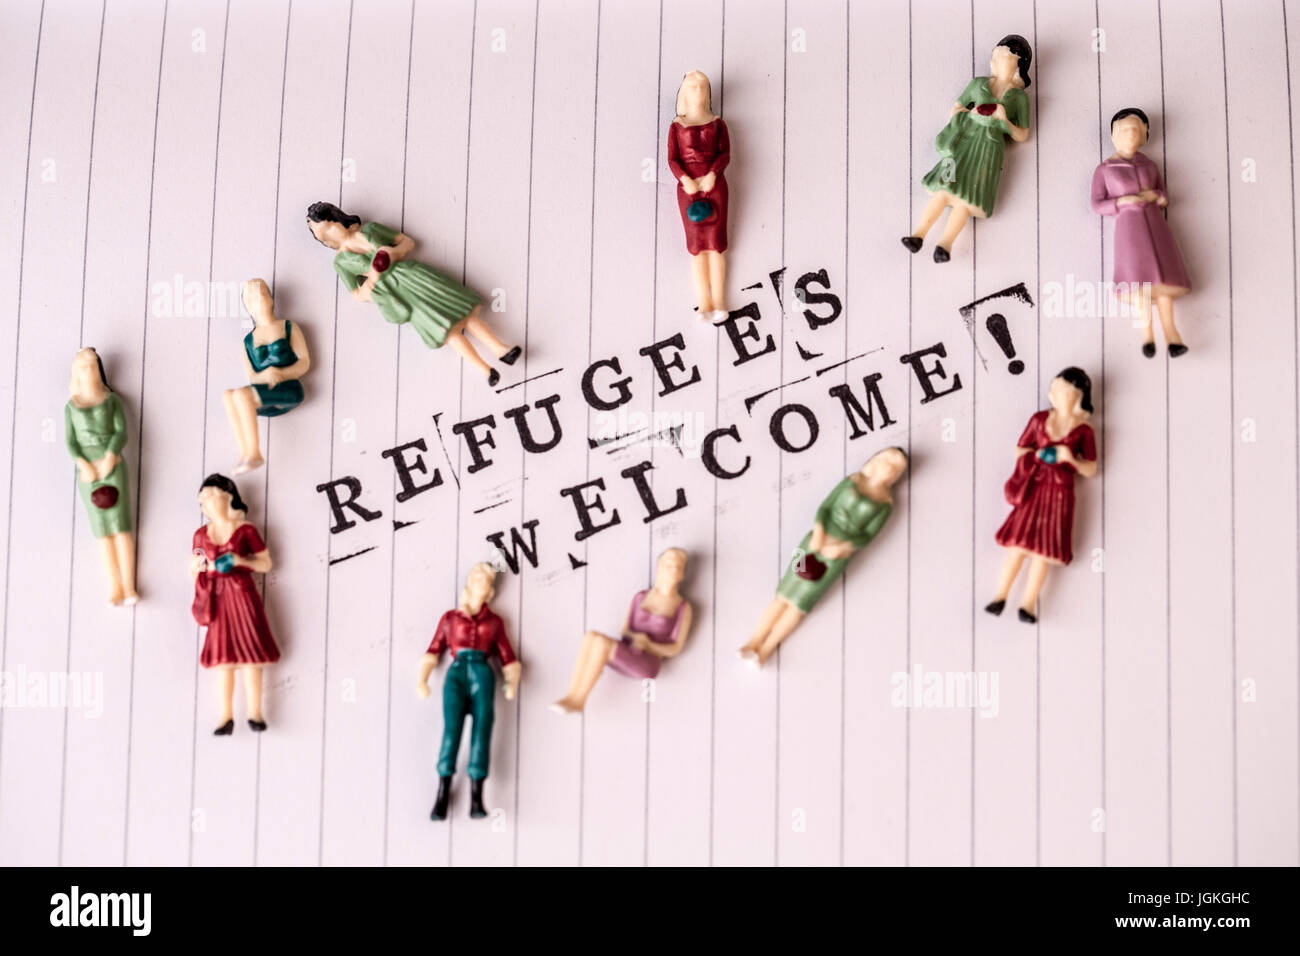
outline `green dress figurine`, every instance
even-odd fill
[[[813,530],[803,537],[778,587],[776,595],[766,608],[752,637],[739,651],[741,658],[760,668],[844,572],[853,555],[875,538],[892,513],[892,486],[904,475],[908,458],[901,448],[890,447],[872,456],[858,472],[843,479],[817,509]]]
[[[933,252],[934,262],[949,262],[952,245],[971,216],[986,218],[992,215],[1001,174],[1006,136],[1021,144],[1029,137],[1029,102],[1025,90],[1029,86],[1030,46],[1022,36],[1010,35],[1002,39],[992,51],[989,76],[976,77],[969,82],[950,111],[949,120],[934,142],[940,159],[921,181],[931,195],[915,231],[900,241],[913,254],[921,249],[926,235],[947,206],[952,208],[944,231]]]
[[[375,303],[386,322],[412,325],[426,346],[434,350],[448,344],[486,376],[490,387],[500,382],[500,372],[484,361],[470,343],[466,333],[487,347],[502,364],[512,366],[523,352],[519,346],[509,347],[497,337],[483,318],[482,300],[476,293],[425,264],[408,257],[416,242],[403,233],[375,222],[365,223],[328,202],[317,202],[308,207],[307,218],[310,230],[319,242],[336,251],[333,266],[351,295],[358,301]]]
[[[131,512],[128,470],[122,452],[128,440],[126,418],[121,399],[108,385],[101,359],[93,348],[82,348],[74,357],[69,386],[70,398],[65,407],[65,444],[77,467],[79,494],[85,507],[92,532],[100,542],[101,559],[110,579],[109,603],[115,606],[136,604],[139,600],[135,578],[136,555]]]

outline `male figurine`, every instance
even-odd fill
[[[504,694],[508,701],[515,697],[522,669],[506,634],[502,619],[490,608],[496,573],[491,564],[477,563],[471,568],[457,608],[443,614],[429,648],[420,661],[417,693],[422,699],[429,696],[428,680],[444,649],[450,649],[453,658],[443,686],[444,729],[437,766],[439,785],[431,820],[445,820],[465,716],[472,713],[473,721],[467,773],[471,781],[470,817],[479,819],[487,815],[482,798],[483,781],[488,776],[496,678],[488,659],[494,651],[500,661],[505,681]]]

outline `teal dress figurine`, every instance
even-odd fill
[[[407,235],[375,222],[365,223],[327,202],[316,202],[309,207],[307,217],[310,230],[321,243],[336,251],[333,267],[351,295],[360,302],[373,302],[388,323],[412,325],[426,346],[434,350],[448,344],[486,376],[490,387],[500,382],[500,372],[482,359],[468,340],[467,334],[486,346],[503,365],[514,365],[523,349],[506,345],[484,321],[481,298],[463,285],[423,263],[407,258],[416,243]]]
[[[946,227],[933,253],[934,262],[949,262],[952,244],[971,216],[985,218],[992,215],[1002,170],[1006,136],[1019,143],[1027,140],[1029,133],[1028,71],[1032,52],[1025,38],[1013,34],[1002,39],[992,52],[989,76],[976,77],[969,82],[950,111],[949,120],[934,142],[940,160],[921,180],[931,195],[915,231],[900,241],[913,254],[921,249],[925,236],[947,206],[951,208]]]
[[[772,601],[767,606],[752,637],[739,651],[741,658],[760,668],[844,572],[853,555],[875,538],[892,513],[892,486],[904,475],[908,458],[901,448],[890,447],[872,456],[858,472],[843,479],[817,509],[812,531],[805,535],[789,564]]]
[[[78,492],[86,511],[92,533],[100,542],[101,559],[110,581],[109,604],[134,606],[139,600],[135,580],[136,560],[127,465],[122,455],[128,436],[125,412],[120,398],[108,385],[101,359],[93,348],[83,348],[75,355],[70,378],[70,398],[65,407],[65,438],[67,450],[76,463]]]
[[[465,719],[472,718],[471,741],[466,771],[471,783],[470,817],[479,818],[488,815],[483,803],[483,785],[489,771],[492,728],[494,723],[496,675],[490,658],[497,657],[505,682],[504,697],[513,701],[523,671],[507,636],[502,619],[491,609],[496,571],[491,564],[481,563],[472,566],[457,607],[443,614],[426,653],[422,656],[416,691],[421,699],[429,696],[428,680],[445,650],[453,657],[443,683],[443,706],[444,726],[437,764],[439,785],[430,819],[445,820]]]
[[[222,399],[242,457],[232,473],[241,475],[261,466],[265,462],[260,450],[258,418],[280,416],[297,407],[305,399],[301,380],[310,368],[311,360],[304,334],[298,325],[276,316],[271,292],[264,280],[255,277],[244,284],[243,300],[255,326],[243,339],[243,357],[249,385],[224,391]]]

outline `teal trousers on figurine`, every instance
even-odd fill
[[[467,715],[472,715],[473,720],[467,774],[471,780],[482,780],[488,776],[492,730],[494,715],[495,674],[484,653],[476,650],[460,650],[448,669],[443,688],[444,731],[436,770],[440,777],[448,777],[454,774],[464,721]]]

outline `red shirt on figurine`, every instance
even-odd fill
[[[485,603],[473,617],[458,608],[447,611],[440,620],[427,652],[436,656],[449,649],[454,657],[459,650],[477,650],[489,655],[495,650],[503,666],[515,662],[516,656],[507,637],[502,619]]]

